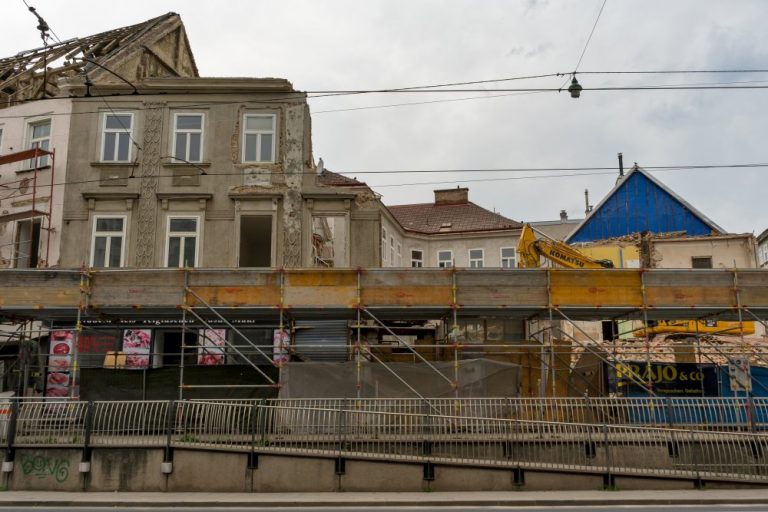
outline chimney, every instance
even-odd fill
[[[561,210],[560,213],[560,221],[563,222],[567,221],[568,220],[568,216],[566,210]]]
[[[584,192],[585,196],[585,215],[587,215],[591,212],[593,207],[589,204],[589,193],[587,188]]]
[[[619,176],[622,177],[624,176],[623,157],[623,154],[620,152],[618,154],[619,172]]]
[[[435,200],[435,205],[445,205],[468,204],[468,188],[462,188],[458,187],[455,189],[450,189],[434,190]]]

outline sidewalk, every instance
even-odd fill
[[[355,506],[359,507],[392,506],[511,506],[648,505],[768,504],[768,489],[744,489],[740,490],[613,491],[490,492],[433,492],[411,493],[294,493],[184,493],[104,492],[74,493],[60,492],[22,491],[0,492],[0,506],[80,506],[169,507],[174,505],[192,507],[263,507],[267,508],[320,506],[329,507]]]

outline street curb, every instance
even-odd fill
[[[598,506],[643,505],[653,506],[666,505],[755,505],[768,504],[768,496],[761,498],[718,497],[693,499],[689,498],[675,499],[671,498],[651,499],[630,498],[626,499],[617,498],[597,499],[514,499],[464,500],[450,499],[402,500],[402,499],[367,501],[316,500],[311,502],[299,500],[283,501],[258,500],[248,501],[178,501],[174,502],[164,501],[133,501],[127,502],[114,500],[63,500],[59,499],[5,500],[0,495],[0,507],[13,506],[40,507],[112,507],[135,508],[141,507],[158,508],[186,507],[191,508],[247,508],[282,508],[295,507],[302,508],[329,507],[338,508],[361,507],[371,508],[384,507],[486,506],[491,507],[533,507]]]

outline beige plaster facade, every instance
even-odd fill
[[[280,79],[146,79],[140,86],[140,96],[125,94],[110,98],[108,109],[98,98],[74,99],[69,161],[69,184],[66,188],[61,265],[65,266],[100,265],[95,253],[98,219],[119,219],[124,227],[113,237],[116,251],[121,249],[120,266],[144,268],[180,265],[214,267],[261,266],[265,267],[376,266],[378,259],[379,204],[369,188],[356,182],[342,186],[326,186],[318,175],[312,158],[310,117],[304,94],[294,90],[288,81]],[[130,117],[131,156],[120,163],[103,161],[105,117],[117,114]],[[176,159],[177,115],[190,115],[202,121],[200,155],[193,162]],[[244,149],[247,115],[272,123],[258,140],[263,152],[261,161],[248,163]],[[192,219],[184,244],[197,244],[191,261],[171,257],[172,219]]]

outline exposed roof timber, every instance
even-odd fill
[[[75,38],[19,53],[12,57],[0,59],[0,107],[9,106],[17,102],[57,95],[59,91],[59,80],[73,78],[85,72],[92,73],[91,80],[96,83],[108,77],[107,72],[98,65],[114,68],[118,62],[138,52],[148,53],[173,76],[190,75],[197,76],[198,72],[179,14],[169,13],[141,23],[81,38]],[[181,62],[182,53],[187,52],[190,72],[184,73],[169,60],[169,56],[163,55],[151,44],[175,32],[178,38],[177,46],[173,49],[177,63]],[[90,59],[98,64],[89,63]]]

